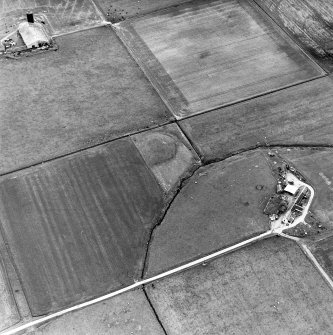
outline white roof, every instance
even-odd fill
[[[24,22],[19,24],[18,30],[24,42],[28,48],[32,48],[30,47],[35,46],[37,47],[39,43],[50,43],[50,39],[47,34],[42,24],[37,22],[33,23]]]
[[[284,192],[285,191],[293,195],[297,192],[298,188],[297,186],[289,184],[286,184],[288,185],[284,188]]]

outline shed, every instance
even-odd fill
[[[295,195],[298,189],[298,187],[294,185],[288,184],[287,185],[284,189],[284,191],[289,193],[293,195]]]
[[[23,22],[19,24],[18,31],[22,38],[27,48],[39,47],[45,45],[49,45],[51,41],[51,40],[42,24],[38,22],[31,23],[27,22]]]

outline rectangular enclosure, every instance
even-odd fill
[[[305,55],[254,3],[243,0],[229,0],[225,1],[195,1],[120,23],[116,26],[119,34],[176,116],[180,118],[209,110],[305,81],[323,75],[324,71]]]

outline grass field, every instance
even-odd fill
[[[315,334],[328,335],[332,333],[333,301],[332,292],[320,275],[295,243],[282,238],[272,238],[255,244],[244,249],[225,256],[206,265],[163,280],[147,288],[148,294],[165,328],[168,335],[218,335],[269,334],[284,335],[288,334],[299,335],[311,335]]]

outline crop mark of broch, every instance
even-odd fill
[[[270,229],[272,236],[276,235],[298,241],[301,247],[303,246],[301,239],[322,233],[327,229],[315,216],[310,210],[311,205],[315,195],[314,189],[309,183],[304,175],[294,166],[279,155],[278,150],[284,147],[283,145],[273,145],[275,146],[264,145],[234,153],[227,157],[208,162],[203,161],[202,165],[198,166],[191,174],[182,180],[178,188],[174,192],[158,221],[152,229],[147,244],[146,253],[142,273],[142,279],[147,271],[148,258],[150,245],[156,228],[161,225],[170,208],[177,198],[182,189],[190,180],[197,170],[204,166],[212,165],[219,162],[226,161],[230,158],[256,150],[267,150],[266,155],[267,164],[268,164],[276,181],[276,192],[269,198],[263,211],[270,223]],[[286,147],[295,149],[300,148],[333,148],[330,146],[321,145],[319,146],[289,145]],[[318,270],[322,273],[322,268]],[[201,155],[197,152],[200,157]]]
[[[266,205],[264,211],[271,225],[272,235],[276,234],[288,238],[302,238],[322,233],[327,229],[309,210],[315,194],[313,188],[302,174],[291,164],[278,155],[278,149],[283,145],[275,145],[273,148],[266,145],[236,152],[228,157],[208,162],[207,161],[193,168],[189,174],[181,180],[178,187],[172,193],[163,211],[154,227],[151,230],[147,244],[145,257],[142,270],[142,279],[147,267],[147,259],[151,242],[155,229],[162,224],[164,219],[173,203],[184,186],[189,182],[191,178],[200,167],[210,165],[218,162],[225,161],[234,156],[243,154],[250,151],[261,149],[267,149],[267,153],[266,158],[276,180],[276,192],[271,196]],[[5,55],[10,55],[17,56],[21,53],[27,53],[45,50],[56,50],[57,46],[51,38],[49,42],[33,48],[27,48],[26,43],[19,49],[14,48],[20,46],[9,37],[5,43]],[[37,15],[36,22],[39,26],[44,24]],[[200,154],[191,141],[193,150],[202,158]],[[298,145],[287,145],[291,148],[296,148],[301,147]],[[329,180],[325,180],[325,175],[321,176],[331,188]],[[323,148],[333,148],[330,146],[319,146]],[[114,13],[114,20],[119,19]],[[310,148],[313,146],[301,146],[302,148],[306,147]]]
[[[314,257],[310,250],[304,243],[300,242],[301,239],[288,234],[288,230],[301,224],[309,209],[314,196],[314,191],[311,185],[307,184],[304,176],[293,166],[279,156],[278,151],[283,145],[269,146],[267,145],[242,151],[242,153],[250,152],[254,150],[267,149],[267,161],[277,181],[276,190],[275,194],[269,199],[264,210],[271,222],[271,230],[255,238],[243,242],[241,247],[249,245],[248,241],[252,240],[252,243],[264,238],[276,235],[289,238],[296,241],[313,264],[328,283],[333,289],[333,283],[328,275]],[[213,162],[207,163],[197,166],[179,183],[179,187],[173,191],[173,196],[167,204],[163,213],[157,223],[151,231],[150,238],[151,239],[154,229],[161,224],[170,207],[177,197],[181,190],[189,181],[194,174],[200,167],[209,165],[219,162],[224,161],[241,154],[235,153],[227,157]],[[25,324],[13,328],[7,331],[1,332],[1,334],[16,334],[17,332],[53,319],[58,314],[56,313],[47,316],[38,320],[32,321],[33,325]],[[145,279],[130,286],[141,287],[144,289],[147,284],[162,278],[164,274],[160,274],[158,279],[153,278]],[[318,146],[310,146],[288,145],[288,147],[296,149],[300,147],[306,147],[311,149],[324,148],[333,148],[329,146],[322,145]],[[208,260],[202,261],[202,258],[195,262],[199,265],[206,265],[208,261],[213,259],[217,256]],[[59,313],[63,315],[70,312],[75,306]],[[114,296],[119,294],[127,288],[110,294]],[[231,249],[225,253],[234,251],[234,245],[223,250]],[[180,270],[176,268],[166,272],[172,272],[176,273]],[[89,305],[99,302],[97,301],[85,303]],[[147,244],[147,254],[150,244],[150,239]],[[108,295],[97,299],[108,299]],[[211,255],[202,257],[208,259]],[[218,253],[225,255],[223,251]],[[185,270],[183,265],[181,271]],[[317,233],[321,232],[320,228]]]
[[[155,229],[162,224],[169,210],[172,205],[176,200],[178,195],[186,184],[190,181],[191,177],[193,177],[197,170],[206,164],[202,164],[202,160],[200,158],[200,164],[198,161],[195,165],[179,182],[177,187],[171,190],[170,193],[167,197],[167,202],[159,217],[156,221],[156,223],[150,231],[148,240],[146,244],[146,249],[142,269],[141,276],[140,280],[144,278],[146,273],[148,264],[149,250],[154,233]],[[192,147],[195,152],[197,151]],[[199,154],[197,153],[197,154],[199,158]]]

